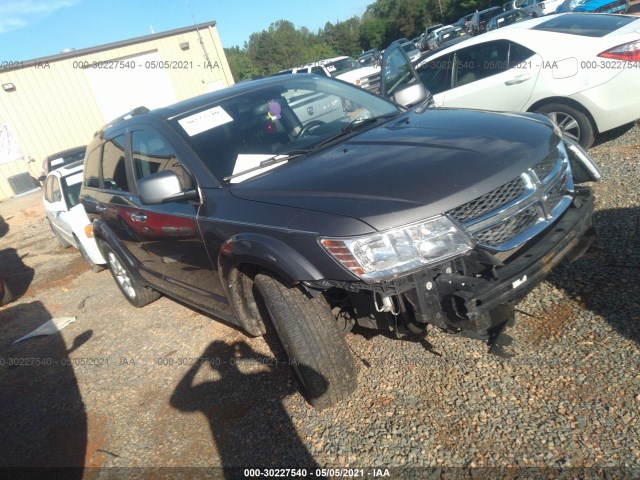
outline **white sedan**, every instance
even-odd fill
[[[73,245],[80,251],[83,257],[91,266],[94,271],[102,270],[106,262],[95,241],[91,224],[82,204],[79,203],[79,193],[83,175],[83,162],[80,161],[52,171],[47,176],[44,185],[44,196],[43,200],[45,213],[52,230],[61,246],[65,248]]]
[[[529,20],[498,29],[424,56],[414,66],[422,81],[432,94],[436,107],[453,107],[503,111],[539,112],[545,114],[557,123],[564,133],[588,149],[597,134],[632,122],[640,118],[640,21],[637,17],[620,15],[569,13]]]

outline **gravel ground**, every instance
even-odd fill
[[[362,468],[390,468],[392,477],[426,474],[446,477],[464,474],[455,467],[534,468],[530,470],[471,470],[467,476],[558,476],[562,467],[569,478],[640,478],[640,142],[640,126],[610,136],[590,151],[603,170],[605,181],[594,186],[597,196],[595,222],[600,236],[600,253],[559,267],[517,306],[517,322],[506,331],[514,342],[506,348],[510,359],[491,355],[483,343],[432,331],[428,338],[432,348],[359,329],[346,338],[358,365],[359,388],[348,402],[326,411],[314,411],[297,392],[288,368],[274,338],[249,338],[234,328],[166,298],[137,310],[123,300],[108,271],[93,274],[75,250],[59,248],[43,217],[39,195],[0,203],[2,268],[11,265],[10,281],[22,283],[19,300],[0,309],[0,403],[4,415],[0,431],[0,466],[85,466],[76,477],[103,478],[136,473],[154,479],[169,471],[149,467],[273,467]],[[77,320],[56,335],[10,344],[51,317],[75,316]],[[179,476],[198,476],[220,470],[169,470]],[[197,357],[215,359],[199,363]]]

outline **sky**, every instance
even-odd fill
[[[80,49],[193,25],[195,21],[199,23],[215,21],[223,47],[243,46],[252,33],[268,29],[269,25],[275,21],[284,19],[291,22],[298,28],[305,27],[314,33],[328,22],[334,23],[363,14],[366,8],[374,0],[152,0],[0,0],[0,62],[23,61],[57,54],[66,49]]]

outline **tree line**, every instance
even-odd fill
[[[377,0],[368,6],[361,17],[356,16],[344,21],[339,21],[334,24],[327,22],[324,27],[314,33],[303,27],[296,29],[293,23],[284,19],[273,23],[264,31],[253,33],[242,49],[237,46],[224,49],[228,61],[235,81],[258,76],[268,76],[285,69],[322,59],[342,55],[357,57],[361,52],[372,48],[383,49],[394,40],[404,37],[411,39],[421,34],[427,26],[437,23],[449,24],[466,14],[498,4],[500,0]]]

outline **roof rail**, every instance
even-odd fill
[[[94,135],[96,135],[100,132],[103,131],[119,122],[137,115],[145,114],[150,112],[150,109],[144,106],[139,106],[124,114],[108,122],[101,128],[96,131]]]

